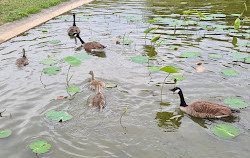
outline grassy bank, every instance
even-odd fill
[[[41,11],[42,9],[57,5],[58,4],[61,2],[66,1],[70,1],[68,0],[0,0],[0,25],[5,24],[3,23],[11,22],[15,20],[22,19],[20,18],[26,17],[30,14],[36,13]]]

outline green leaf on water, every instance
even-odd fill
[[[51,147],[51,145],[46,142],[48,141],[35,141],[37,142],[32,142],[34,143],[30,144],[30,149],[35,153],[39,154],[48,152]]]
[[[56,44],[62,42],[59,40],[54,40],[50,41],[50,44]]]
[[[197,57],[201,55],[199,52],[183,52],[185,53],[181,53],[181,57]]]
[[[12,132],[12,131],[8,129],[3,129],[5,130],[0,130],[0,138],[5,138],[10,136]]]
[[[232,108],[238,109],[243,108],[249,107],[248,106],[248,104],[244,101],[238,98],[226,98],[224,101],[224,103],[228,105]]]
[[[157,19],[153,19],[153,20],[144,21],[144,23],[152,23],[156,21],[157,21]]]
[[[130,44],[134,42],[135,41],[129,40],[122,40],[122,43],[125,44]]]
[[[247,43],[237,43],[236,45],[238,46],[247,47]]]
[[[88,59],[92,57],[86,53],[79,53],[81,54],[77,54],[73,56],[76,57],[80,59]]]
[[[237,59],[242,59],[247,57],[247,55],[239,53],[230,53],[229,56],[230,56]]]
[[[156,71],[160,71],[160,68],[155,66],[152,66],[148,67],[149,71],[156,72]]]
[[[77,66],[82,64],[81,60],[79,58],[72,56],[66,56],[68,57],[64,57],[63,60],[67,63],[73,66]]]
[[[205,17],[207,18],[202,18],[199,20],[206,21],[210,21],[214,19],[211,17]]]
[[[72,116],[67,113],[68,112],[62,111],[58,111],[52,110],[46,113],[46,117],[51,119],[52,120],[59,122],[60,121],[62,122],[72,119]]]
[[[106,83],[106,87],[109,88],[113,88],[117,87],[117,84],[111,83]]]
[[[240,134],[240,130],[237,128],[231,125],[223,124],[218,124],[220,125],[213,126],[211,129],[212,132],[216,135],[225,139],[231,139],[239,135]]]
[[[149,59],[147,58],[149,57],[142,56],[138,56],[136,57],[132,57],[131,61],[132,59],[132,62],[139,63],[147,63]]]
[[[212,14],[209,16],[216,18],[225,18],[227,16],[224,14]]]
[[[230,14],[233,16],[239,17],[241,14]]]
[[[76,87],[71,87],[67,88],[67,91],[70,92],[79,92],[80,90],[80,88]]]
[[[47,59],[40,61],[40,63],[46,65],[50,65],[51,66],[56,64],[57,62],[55,60],[51,59]]]
[[[238,17],[235,21],[234,25],[234,29],[238,30],[240,26],[240,19]]]
[[[177,81],[181,81],[185,79],[184,78],[183,75],[176,75],[178,76],[173,76],[172,75],[171,80],[175,80],[176,78]]]
[[[160,46],[164,43],[164,41],[160,41],[158,42],[157,43],[158,48]]]
[[[89,38],[89,41],[99,41],[101,39],[98,38],[93,37]]]
[[[250,62],[250,57],[246,57],[245,60],[246,62]]]
[[[162,68],[159,70],[164,71],[170,73],[179,73],[180,72],[178,68],[171,66],[167,66]]]
[[[45,74],[56,74],[60,72],[60,68],[55,67],[52,67],[48,68],[44,68],[43,70]]]
[[[178,50],[178,46],[169,46],[168,49],[173,50]]]
[[[237,76],[238,74],[239,73],[234,70],[230,69],[224,69],[220,71],[222,72],[221,73],[225,74],[223,75],[233,76]]]
[[[153,30],[155,29],[153,28],[147,28],[144,32],[144,33],[148,33]]]
[[[48,55],[48,58],[52,58],[56,56],[55,55]]]
[[[80,18],[86,19],[90,19],[94,17],[92,16],[81,16]]]
[[[208,54],[209,57],[214,58],[222,58],[222,55],[220,54]]]
[[[157,36],[152,39],[151,40],[152,43],[155,42],[160,39],[161,35],[159,35]]]

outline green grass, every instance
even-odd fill
[[[33,14],[41,11],[42,9],[52,7],[50,6],[54,6],[64,1],[69,1],[67,0],[0,0],[0,25],[3,25],[4,23],[11,22],[15,20],[18,20],[24,17],[26,17],[30,14]]]

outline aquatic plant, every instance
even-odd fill
[[[46,117],[49,118],[54,121],[61,122],[62,122],[72,119],[72,116],[67,113],[68,112],[62,111],[58,111],[52,110],[46,113]]]
[[[122,125],[122,118],[123,116],[127,111],[129,105],[128,104],[124,112],[121,114],[120,119],[120,124],[123,129],[124,129],[126,135],[127,130],[125,126]]]
[[[124,33],[122,43],[126,45],[128,45],[134,42],[135,41],[133,41],[129,39],[129,35],[133,32],[133,30],[129,32],[127,36],[128,37],[126,37],[126,33]],[[125,40],[125,36],[126,38]]]
[[[226,98],[224,101],[224,103],[228,105],[232,108],[239,109],[248,107],[248,104],[244,101],[238,98]]]
[[[135,56],[137,57],[133,57],[131,58],[132,62],[139,63],[148,63],[149,60],[148,57],[144,56]]]
[[[51,145],[46,142],[48,141],[35,141],[37,142],[32,142],[34,143],[30,144],[30,149],[35,153],[37,158],[38,158],[38,154],[40,154],[48,152],[51,147]]]
[[[239,135],[240,134],[240,130],[237,128],[231,125],[224,124],[221,124],[214,126],[210,129],[212,132],[213,133],[216,135],[225,139],[231,139]]]
[[[12,132],[12,131],[8,129],[3,129],[5,130],[0,130],[0,140],[2,138],[6,138],[10,136]]]

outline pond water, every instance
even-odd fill
[[[174,84],[164,84],[163,93],[161,100],[161,85],[167,73],[162,71],[152,72],[148,70],[149,66],[155,66],[159,67],[172,66],[179,68],[185,79],[177,82],[176,86],[181,87],[187,102],[193,102],[199,100],[209,101],[225,105],[222,100],[228,97],[236,97],[249,103],[249,77],[249,58],[241,59],[236,59],[230,56],[229,53],[241,53],[244,57],[249,57],[249,23],[245,23],[240,32],[233,30],[234,21],[237,17],[230,14],[240,14],[244,9],[244,1],[236,1],[212,0],[208,1],[198,0],[183,1],[175,0],[161,0],[155,1],[139,0],[117,1],[113,0],[107,1],[98,0],[77,8],[30,30],[0,45],[0,88],[0,111],[6,110],[2,115],[7,116],[0,118],[0,129],[12,129],[12,136],[0,140],[1,152],[1,157],[12,158],[23,157],[36,157],[29,147],[32,142],[39,140],[45,140],[52,145],[51,150],[44,154],[39,154],[39,157],[68,158],[83,157],[176,157],[181,158],[216,157],[249,158],[250,148],[250,112],[249,108],[242,109],[240,114],[235,117],[219,120],[197,119],[179,111],[179,96],[168,91]],[[82,59],[82,66],[72,66],[69,73],[73,76],[70,82],[70,86],[80,87],[81,91],[67,99],[57,99],[57,96],[69,96],[66,90],[66,77],[69,65],[61,59],[64,57],[87,52],[80,47],[80,42],[67,36],[66,29],[72,25],[72,13],[77,13],[76,22],[81,30],[81,36],[85,41],[96,40],[107,46],[103,54],[90,54],[90,59]],[[94,71],[95,77],[102,80],[106,83],[115,83],[119,87],[110,89],[106,88],[103,92],[106,99],[106,108],[101,112],[90,108],[87,102],[88,98],[94,96],[95,92],[89,89],[90,70]],[[233,139],[227,140],[217,137],[210,131],[211,127],[222,123],[232,125],[240,129],[241,134]],[[59,123],[50,120],[44,115],[51,110],[63,110],[74,116],[71,120]],[[57,61],[56,66],[62,70],[56,75],[41,74],[43,69],[49,67],[39,62],[52,55],[51,59]],[[201,11],[206,17],[212,14],[226,14],[224,15],[217,15],[211,20],[200,21],[198,13],[189,16],[188,23],[182,20],[182,12],[189,9]],[[16,59],[22,55],[22,48],[25,48],[30,64],[20,69],[14,64]],[[149,63],[132,63],[131,58],[136,56],[145,56],[149,58]],[[159,41],[163,41],[161,45],[152,47],[150,42],[152,36],[162,35]],[[200,57],[184,58],[180,57],[183,52],[200,52]],[[221,70],[229,68],[238,72],[238,76],[228,76],[221,73]],[[116,44],[117,40],[122,42],[123,38],[134,42],[129,45]],[[197,67],[196,62],[200,62],[206,70],[202,72],[196,72]],[[160,28],[147,34],[146,41],[144,31],[149,27]],[[209,53],[220,54],[223,58],[210,58]],[[122,127],[119,120],[127,106],[128,108],[122,119]],[[166,83],[172,83],[171,77],[176,74],[172,74],[167,78]],[[250,16],[250,4],[248,0],[248,11],[243,14]],[[150,24],[143,21],[155,19],[159,20]],[[179,50],[170,50],[171,46],[177,46]],[[49,42],[60,39],[59,43],[53,44]]]

